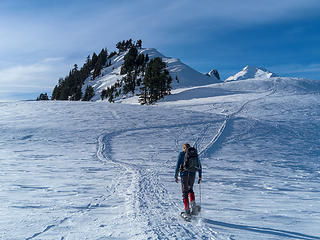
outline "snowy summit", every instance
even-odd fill
[[[248,79],[254,78],[261,79],[267,79],[273,77],[277,77],[277,75],[273,73],[266,69],[259,67],[251,66],[247,66],[244,68],[239,72],[234,75],[229,77],[225,80],[226,82],[230,81],[234,81]]]
[[[162,54],[157,50],[153,48],[143,48],[138,51],[139,54],[148,55],[152,59],[159,57],[166,63],[166,68],[173,80],[172,85],[172,89],[182,88],[189,87],[206,85],[221,82],[214,74],[210,75],[205,75],[195,70],[182,62],[178,58],[167,57]],[[125,75],[120,75],[121,67],[124,63],[124,58],[127,53],[127,51],[116,56],[111,59],[111,65],[102,69],[101,71],[101,75],[93,80],[92,81],[91,76],[86,80],[82,88],[82,92],[84,93],[87,86],[92,86],[96,94],[92,99],[94,101],[100,100],[100,97],[102,90],[106,89],[122,79]]]
[[[142,48],[142,40],[133,41],[133,39],[119,41],[116,45],[118,52],[114,51],[109,53],[107,49],[102,49],[98,55],[94,53],[88,56],[84,65],[79,69],[77,63],[66,78],[60,79],[58,84],[54,88],[51,99],[54,100],[90,101],[107,100],[110,102],[118,102],[133,97],[141,104],[151,104],[170,94],[172,90],[182,88],[200,86],[221,82],[217,70],[209,72],[212,74],[203,74],[193,69],[176,58],[166,57],[154,48]]]
[[[216,79],[216,81],[220,81],[220,76],[218,72],[218,70],[214,69],[213,69],[209,71],[206,75]]]

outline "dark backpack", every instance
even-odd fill
[[[186,150],[184,158],[184,162],[182,168],[183,171],[194,172],[198,171],[200,168],[200,167],[197,150],[193,147],[190,147]]]

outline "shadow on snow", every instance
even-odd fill
[[[253,232],[264,234],[267,234],[281,237],[285,237],[293,239],[314,240],[320,240],[320,237],[314,236],[309,235],[301,233],[288,231],[261,227],[250,226],[221,222],[208,219],[204,218],[204,222],[208,224],[218,226],[235,229]]]

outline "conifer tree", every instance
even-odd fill
[[[129,51],[124,57],[124,63],[121,68],[120,74],[122,75],[130,72],[133,71],[133,70],[136,65],[136,61],[138,53],[138,51],[136,47],[134,46],[132,46]]]
[[[107,60],[107,56],[108,52],[107,54],[107,49],[102,49],[100,53],[99,54],[98,59],[99,57],[98,62],[99,60],[102,67],[105,66]]]
[[[138,41],[137,39],[136,47],[140,49],[142,48],[142,41],[140,38]]]
[[[52,93],[51,100],[58,100],[60,97],[60,93],[61,91],[58,85],[56,85]]]
[[[95,52],[94,52],[92,56],[91,67],[93,69],[98,59],[98,57]]]
[[[91,59],[89,54],[87,57],[86,64],[89,68],[90,65]]]
[[[47,93],[42,93],[38,96],[40,97],[37,97],[37,101],[49,100]]]
[[[83,85],[78,85],[76,89],[75,95],[75,99],[73,100],[77,101],[81,100],[82,94],[82,87],[81,86]]]
[[[78,65],[76,64],[74,64],[74,67],[73,72],[77,72],[78,70]]]
[[[116,55],[118,54],[114,51],[113,52],[112,51],[108,57],[108,59],[110,59]]]
[[[90,101],[91,99],[95,94],[94,95],[94,90],[92,86],[87,86],[86,91],[85,89],[85,94],[82,99],[84,101]]]
[[[116,46],[120,53],[129,50],[124,58],[124,63],[121,69],[121,74],[125,75],[123,79],[104,91],[102,91],[101,96],[102,99],[108,98],[109,102],[113,102],[115,97],[119,97],[123,93],[125,94],[131,91],[133,95],[137,86],[140,86],[141,92],[140,97],[145,104],[150,104],[156,101],[170,92],[172,79],[165,70],[165,63],[156,59],[150,60],[148,55],[138,54],[138,49],[142,47],[142,41],[140,38],[136,43],[131,39],[118,42]],[[89,54],[85,62],[81,68],[76,64],[65,78],[61,78],[53,90],[51,99],[62,100],[90,100],[94,94],[93,87],[87,87],[84,96],[81,90],[84,83],[90,76],[94,79],[101,75],[101,70],[106,66],[111,66],[111,58],[118,53],[114,51],[109,56],[106,47],[99,54],[93,53],[91,58]]]
[[[96,65],[95,66],[94,71],[92,75],[92,80],[93,80],[100,75],[102,67],[100,61],[97,61]]]
[[[105,88],[103,91],[102,89],[101,96],[101,100],[104,100],[105,97],[106,99],[107,95],[107,91]]]
[[[172,79],[169,73],[166,69],[166,65],[161,58],[157,57],[149,61],[146,69],[144,79],[140,88],[141,93],[140,95],[139,102],[142,104],[151,104],[164,97],[165,95],[170,94],[171,88]]]

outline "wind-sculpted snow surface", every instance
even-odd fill
[[[271,78],[271,82],[242,80],[240,84],[233,82],[178,90],[156,106],[144,106],[120,104],[73,102],[32,102],[0,103],[0,160],[1,164],[0,179],[0,239],[245,239],[320,239],[320,200],[320,146],[319,133],[320,123],[320,93],[317,83],[310,81],[296,82],[289,86],[284,84],[287,80],[283,78]],[[203,166],[202,199],[202,213],[189,224],[178,217],[182,207],[180,184],[173,183],[174,170],[178,154],[184,142],[195,144],[198,148]],[[196,197],[199,202],[199,186],[195,184]]]

